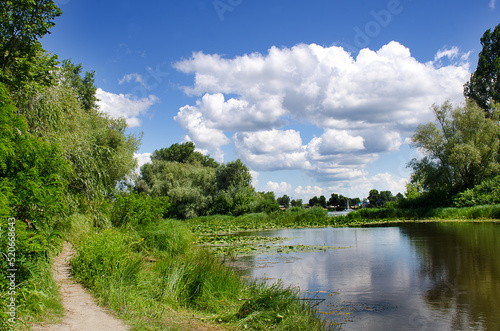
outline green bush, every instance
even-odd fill
[[[454,202],[455,206],[460,207],[464,207],[480,205],[499,204],[500,202],[500,175],[491,179],[487,180],[476,186],[472,188],[460,193],[455,197]]]
[[[117,195],[111,211],[110,219],[113,225],[117,226],[127,224],[131,224],[132,226],[141,225],[158,222],[161,219],[166,216],[167,213],[170,206],[169,198],[165,196],[159,197],[153,197],[149,196],[144,193],[138,193],[134,192],[129,194],[127,193]]]

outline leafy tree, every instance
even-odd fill
[[[192,141],[180,144],[176,143],[167,148],[164,148],[154,151],[150,159],[155,159],[172,162],[185,163],[197,163],[201,165],[210,167],[217,168],[219,164],[215,160],[209,156],[206,156],[199,152],[195,151],[195,145]]]
[[[55,63],[55,56],[41,56],[45,53],[38,40],[49,33],[50,28],[54,27],[54,19],[62,14],[61,10],[57,6],[52,0],[20,0],[12,1],[2,0],[0,4],[1,8],[0,13],[0,77],[1,81],[8,85],[11,91],[18,89],[28,80],[46,83],[50,80],[50,70]]]
[[[380,206],[380,194],[378,190],[374,189],[373,189],[369,191],[369,197],[368,195],[369,205],[371,207],[375,207]]]
[[[352,207],[355,206],[359,205],[361,202],[360,198],[358,197],[354,198],[351,198],[350,201],[349,205]]]
[[[479,54],[478,64],[476,70],[471,76],[470,81],[464,85],[464,95],[469,98],[475,101],[482,109],[488,113],[492,111],[492,101],[496,102],[500,102],[500,24],[496,26],[493,32],[489,29],[484,33],[481,39],[482,50]]]
[[[81,103],[84,110],[89,111],[98,107],[97,104],[96,92],[95,79],[94,80],[95,72],[93,71],[89,71],[85,72],[84,77],[81,76],[82,72],[82,65],[80,64],[76,65],[71,62],[71,60],[63,60],[61,69],[62,75],[66,83],[76,92],[77,98]]]
[[[324,208],[328,207],[327,206],[326,198],[322,195],[319,198],[319,202],[321,207]]]
[[[286,208],[288,208],[290,205],[290,197],[286,195],[283,196],[278,198],[277,199],[278,204],[284,206]]]
[[[341,205],[342,201],[338,194],[334,193],[332,193],[331,196],[328,201],[327,205],[332,207],[336,207],[340,205]]]
[[[256,212],[264,212],[269,214],[276,211],[280,211],[279,206],[276,200],[274,192],[257,192],[256,195],[256,199],[254,203],[256,205],[252,208]]]
[[[309,199],[308,206],[309,204],[309,207],[319,206],[320,205],[319,198],[316,196],[312,197],[314,198]]]
[[[303,203],[302,199],[293,199],[291,202],[291,206],[294,207],[303,207]]]
[[[141,175],[135,189],[146,192],[154,197],[168,196],[172,205],[170,211],[171,215],[183,218],[188,218],[206,214],[211,208],[214,196],[216,192],[215,169],[210,167],[203,167],[193,164],[186,164],[153,159],[151,164],[146,164],[141,167]]]
[[[309,200],[309,207],[320,206],[318,207],[326,208],[327,206],[326,199],[323,195],[318,198],[319,197],[315,196]]]
[[[394,196],[393,196],[391,191],[380,191],[380,200],[383,206],[386,202],[394,201]]]
[[[498,148],[498,136],[499,132],[498,119],[498,107],[493,107],[490,118],[486,118],[484,112],[470,99],[464,106],[453,107],[448,101],[441,106],[434,105],[433,109],[437,122],[418,126],[412,138],[412,146],[423,152],[425,156],[421,160],[414,159],[410,161],[409,166],[413,171],[411,178],[412,183],[421,187],[423,191],[430,191],[441,192],[442,198],[446,199],[459,192],[470,188],[499,173],[499,165],[496,161]]]
[[[239,159],[225,164],[219,164],[209,157],[195,151],[195,145],[191,142],[180,144],[174,144],[167,148],[158,149],[151,155],[152,162],[141,166],[141,174],[134,189],[139,192],[144,192],[153,196],[169,196],[172,204],[171,211],[172,215],[183,218],[189,218],[209,214],[224,214],[239,215],[251,211],[252,207],[259,204],[255,202],[257,198],[251,183],[252,179],[248,168]]]

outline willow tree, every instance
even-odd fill
[[[433,110],[437,121],[418,126],[412,138],[412,147],[418,148],[425,156],[420,159],[412,159],[409,164],[413,171],[411,178],[412,183],[420,185],[426,191],[442,192],[444,200],[454,194],[472,187],[498,174],[500,169],[497,157],[499,144],[498,137],[500,130],[498,123],[499,108],[495,106],[491,109],[490,116],[486,117],[484,112],[475,102],[468,100],[464,106],[453,106],[449,101],[440,106],[434,105]]]

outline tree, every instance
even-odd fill
[[[464,95],[468,98],[474,100],[482,109],[488,113],[492,111],[492,101],[496,102],[500,102],[500,24],[496,26],[493,32],[489,29],[484,33],[481,39],[482,50],[479,54],[478,64],[476,70],[471,76],[470,81],[464,85]]]
[[[280,210],[279,206],[276,200],[274,192],[257,192],[256,195],[255,207],[253,208],[255,212],[264,212],[269,214],[270,213]]]
[[[284,206],[286,208],[288,208],[290,205],[290,197],[286,195],[283,196],[278,198],[277,199],[278,204]]]
[[[294,207],[303,207],[303,203],[302,199],[293,199],[291,202],[291,206]]]
[[[55,63],[55,57],[42,57],[41,54],[45,53],[38,40],[49,33],[50,28],[54,27],[54,19],[63,13],[52,0],[20,0],[12,1],[2,0],[0,3],[1,8],[0,13],[0,78],[13,92],[24,83],[24,78],[28,78],[33,79],[32,75],[39,76],[39,81],[43,81],[49,73],[48,67],[40,64]]]
[[[408,166],[412,168],[411,182],[425,191],[441,192],[442,198],[446,199],[459,192],[470,188],[488,178],[495,176],[500,170],[497,155],[499,145],[498,136],[500,132],[498,122],[498,107],[494,106],[491,111],[488,119],[483,111],[473,100],[468,100],[464,106],[453,107],[448,101],[441,106],[434,105],[433,109],[437,123],[429,123],[418,126],[412,138],[412,147],[419,149],[425,156],[419,160],[415,159],[411,160]]]
[[[315,196],[309,200],[309,207],[320,206],[318,207],[326,208],[327,206],[326,198],[323,195],[318,198],[319,197]]]
[[[342,203],[341,199],[338,194],[332,193],[331,196],[328,201],[327,205],[333,207],[337,207]]]
[[[195,145],[192,141],[180,144],[176,143],[167,148],[164,148],[154,151],[150,159],[155,159],[172,162],[185,163],[197,163],[201,165],[216,168],[220,165],[210,156],[206,156],[199,152],[195,151]]]
[[[80,101],[83,107],[87,111],[97,108],[96,88],[94,79],[95,73],[94,71],[86,71],[84,77],[81,76],[82,72],[82,65],[80,64],[76,65],[71,62],[71,60],[63,60],[62,65],[62,75],[67,84],[73,88],[77,95],[78,100]]]
[[[317,196],[314,196],[314,197],[310,199],[308,203],[309,207],[313,207],[321,205],[320,204],[320,202]]]
[[[369,191],[369,195],[368,198],[370,207],[376,207],[380,205],[380,194],[378,190],[374,189],[373,189]]]
[[[141,166],[141,174],[135,186],[136,191],[143,192],[152,196],[169,196],[171,204],[170,211],[172,215],[181,218],[189,218],[209,214],[222,214],[239,215],[250,211],[256,197],[251,183],[252,179],[249,169],[239,159],[225,164],[219,164],[209,157],[195,151],[195,145],[191,142],[180,144],[174,144],[169,147],[154,151],[151,158],[153,162]]]

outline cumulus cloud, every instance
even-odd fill
[[[259,182],[258,178],[259,176],[259,172],[258,172],[254,170],[250,170],[250,172],[252,179],[252,185],[253,187],[257,187]]]
[[[299,198],[304,199],[308,199],[314,196],[320,196],[325,194],[323,194],[324,190],[321,187],[317,186],[308,186],[304,187],[302,186],[298,186],[294,191],[294,192],[298,197]]]
[[[467,53],[463,55],[457,47],[445,48],[438,51],[433,61],[422,63],[412,57],[409,49],[396,42],[391,42],[375,51],[363,48],[355,58],[341,47],[300,44],[290,48],[272,47],[267,54],[253,53],[226,59],[217,54],[193,53],[192,57],[173,64],[178,71],[194,75],[194,85],[184,87],[185,93],[198,98],[195,104],[182,107],[175,118],[195,143],[216,148],[234,141],[236,154],[253,169],[260,170],[303,169],[315,177],[334,181],[366,177],[366,165],[378,158],[381,153],[397,151],[418,124],[432,120],[431,104],[450,100],[456,103],[463,101],[463,85],[470,77]],[[315,126],[322,134],[304,142],[298,130],[282,129],[298,123]],[[232,133],[231,140],[225,133]]]
[[[274,192],[276,197],[278,197],[282,196],[286,194],[289,195],[292,189],[292,185],[288,183],[284,182],[279,183],[271,181],[268,181],[264,189],[266,191],[270,191]]]
[[[312,167],[306,158],[306,150],[302,144],[302,140],[298,131],[292,130],[266,130],[268,131],[248,132],[244,132],[236,133],[234,137],[235,146],[240,157],[252,167],[259,170],[303,169]]]
[[[134,157],[137,161],[137,167],[135,171],[138,174],[140,174],[140,169],[142,166],[143,165],[147,163],[151,163],[151,157],[152,153],[134,153]]]
[[[142,115],[146,114],[150,107],[160,100],[154,95],[149,95],[148,97],[140,99],[134,97],[129,94],[116,94],[104,91],[100,87],[96,91],[96,96],[99,100],[98,103],[100,110],[114,118],[124,117],[129,127],[136,127],[140,126],[141,120],[138,118]]]

